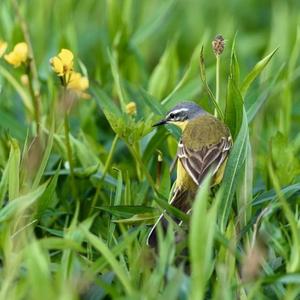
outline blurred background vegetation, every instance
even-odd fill
[[[88,0],[84,1],[70,0],[1,0],[0,5],[0,39],[7,42],[9,52],[17,42],[31,42],[38,75],[32,79],[33,89],[40,92],[41,114],[41,131],[38,136],[32,110],[34,98],[24,77],[24,68],[14,68],[0,57],[0,166],[1,170],[0,193],[0,299],[102,299],[300,299],[300,234],[299,221],[300,83],[300,5],[299,1],[266,0],[224,1],[181,0]],[[166,204],[175,174],[169,174],[169,168],[175,155],[179,132],[170,126],[153,131],[151,125],[170,108],[182,100],[193,100],[212,113],[214,107],[200,78],[199,59],[202,45],[208,85],[215,91],[215,58],[210,44],[217,34],[222,34],[227,42],[221,58],[221,107],[234,136],[235,145],[229,160],[223,183],[214,196],[209,194],[207,182],[198,195],[190,223],[191,230],[185,245],[178,246],[174,241],[173,226],[161,243],[157,254],[145,245],[149,227],[163,209],[172,210]],[[66,113],[60,82],[51,69],[49,62],[64,47],[74,52],[76,68],[89,78],[89,97],[75,98],[72,110]],[[128,114],[126,108],[129,102],[136,103],[136,113]],[[189,252],[181,251],[187,245]]]

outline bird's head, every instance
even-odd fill
[[[187,123],[192,119],[206,113],[201,107],[196,104],[192,102],[181,102],[169,111],[167,113],[164,119],[161,120],[153,125],[153,126],[157,126],[166,124],[171,123],[176,125],[182,129],[184,129]]]

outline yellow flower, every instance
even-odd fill
[[[7,62],[15,67],[15,68],[20,66],[21,64],[26,62],[28,58],[28,46],[25,42],[21,42],[21,43],[16,44],[14,48],[11,52],[4,56],[4,58]]]
[[[73,90],[79,92],[84,92],[89,87],[89,83],[88,79],[77,72],[72,72],[70,75],[69,82],[68,80],[67,87],[68,89]]]
[[[7,48],[7,42],[6,42],[2,40],[0,40],[0,59],[2,57],[5,52]]]
[[[130,115],[136,114],[137,110],[136,103],[134,102],[129,102],[126,106],[126,112],[129,116]]]
[[[73,58],[74,58],[73,54],[70,50],[66,49],[62,49],[58,55],[50,59],[50,63],[54,72],[57,73],[58,76],[65,76],[71,74],[69,73],[73,71]]]

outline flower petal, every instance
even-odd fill
[[[64,65],[69,69],[71,69],[73,66],[73,62],[74,56],[72,52],[70,50],[66,49],[62,49],[58,55],[59,59],[61,59],[61,60],[63,64]]]
[[[62,61],[57,57],[52,57],[54,58],[50,59],[50,63],[54,72],[57,73],[58,76],[63,76],[64,74],[64,67]]]
[[[20,61],[21,63],[26,61],[28,58],[28,46],[25,42],[21,42],[21,43],[16,44],[13,51]]]
[[[87,78],[82,76],[81,74],[77,72],[72,72],[67,87],[67,88],[75,91],[82,92],[86,90],[89,86],[89,82]]]
[[[11,52],[9,53],[5,55],[4,54],[4,59],[10,64],[14,66],[15,68],[20,66],[21,64],[21,62],[19,58],[16,54],[15,52]]]

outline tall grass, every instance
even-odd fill
[[[37,69],[28,83],[24,78],[25,68],[14,68],[0,58],[0,276],[0,299],[148,299],[300,299],[299,173],[300,134],[299,86],[300,66],[299,2],[295,1],[226,1],[221,5],[216,2],[168,0],[164,1],[115,0],[13,1],[5,0],[0,3],[0,39],[7,41],[10,51],[16,43],[30,40]],[[211,113],[217,108],[218,114],[230,128],[234,142],[221,185],[211,193],[208,178],[196,197],[191,217],[185,215],[166,204],[176,174],[168,172],[175,154],[180,132],[171,126],[155,129],[151,127],[168,109],[183,100],[193,100]],[[51,70],[49,59],[57,54],[62,47],[74,51],[77,70],[90,79],[89,97],[76,98],[72,110],[65,114],[68,97],[63,97],[61,83]],[[180,244],[175,242],[174,231],[178,227],[171,223],[165,238],[161,237],[157,253],[146,246],[149,227],[164,209],[182,219],[184,228],[189,228],[187,236]],[[218,108],[215,99],[216,62],[210,43],[219,32],[226,38],[225,49],[218,63]],[[129,102],[136,103],[137,113],[129,114],[126,109]],[[40,103],[38,129],[36,100]]]

